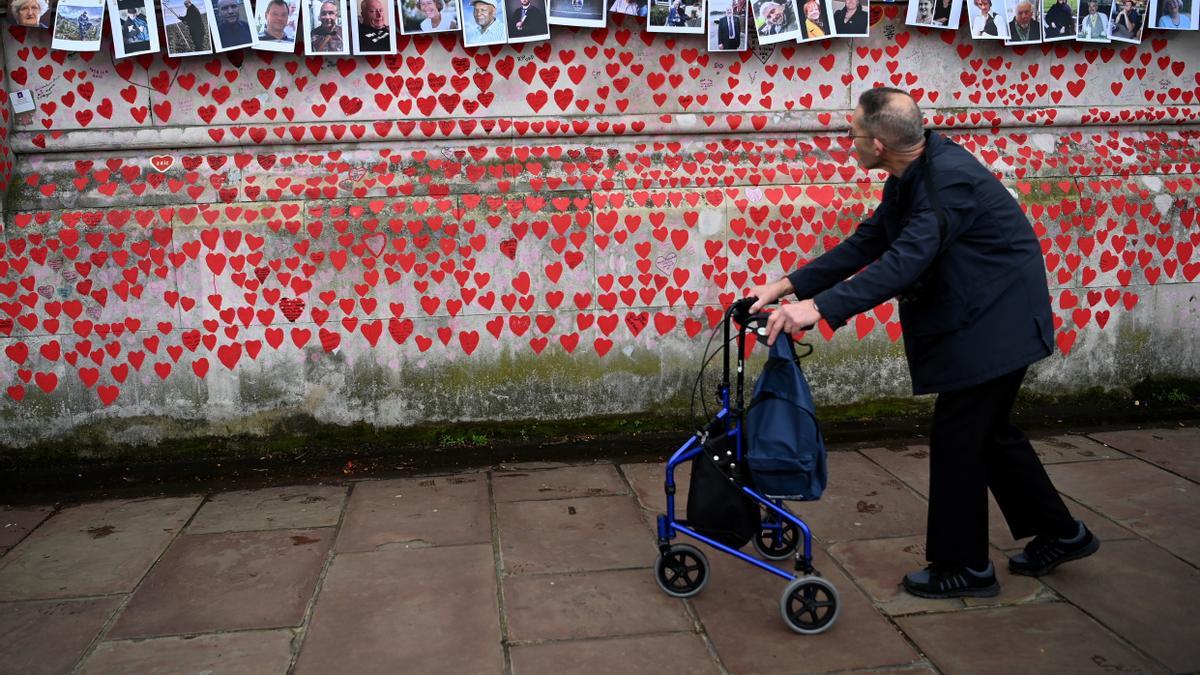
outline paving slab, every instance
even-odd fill
[[[495,502],[501,502],[604,496],[629,494],[629,490],[614,465],[606,463],[592,465],[574,466],[538,471],[493,471],[492,478]]]
[[[1050,468],[1051,477],[1062,491],[1141,536],[1158,544],[1195,565],[1200,564],[1200,486],[1153,465],[1139,460],[1114,460],[1110,461],[1059,465]]]
[[[409,479],[356,482],[350,496],[335,547],[338,553],[370,551],[385,547],[416,548],[434,546],[484,543],[491,540],[491,527],[487,475],[479,473]]]
[[[16,545],[30,532],[40,524],[55,510],[48,506],[20,507],[0,506],[0,552]]]
[[[636,463],[620,465],[620,469],[633,489],[640,507],[654,514],[665,512],[666,500],[664,489],[666,462]],[[691,463],[686,463],[676,468],[674,475],[676,486],[675,504],[681,514],[685,512],[689,488]]]
[[[898,618],[897,623],[943,673],[976,675],[1032,673],[1124,672],[1155,673],[1166,672],[1163,668],[1140,654],[1078,609],[1065,603],[1040,603],[1013,607],[982,609],[977,611],[922,615]]]
[[[103,627],[124,600],[122,596],[80,600],[41,601],[0,604],[0,675],[55,675],[69,672],[91,644]]]
[[[1079,434],[1067,434],[1031,439],[1032,444],[1040,459],[1044,465],[1070,462],[1128,458],[1128,455],[1115,448],[1107,446],[1085,435]]]
[[[1044,582],[1066,599],[1172,670],[1178,672],[1200,672],[1200,640],[1196,639],[1196,608],[1200,606],[1200,571],[1150,543],[1143,541],[1106,541],[1095,555],[1063,566],[1043,578]]]
[[[295,626],[301,623],[333,540],[332,528],[182,535],[174,542],[137,590],[109,634],[110,638],[144,637],[230,630]]]
[[[923,445],[914,445],[901,448],[873,448],[862,450],[862,454],[883,467],[925,498],[928,494],[929,470],[928,447]],[[1003,550],[1022,549],[1027,540],[1017,540],[1013,538],[1003,515],[991,494],[989,492],[989,540],[992,545]],[[1074,503],[1064,494],[1064,501],[1074,516],[1083,519],[1093,531],[1103,539],[1123,539],[1132,538],[1136,535]]]
[[[1140,459],[1150,462],[1193,481],[1200,482],[1200,428],[1180,428],[1178,429],[1152,429],[1094,433],[1089,436],[1101,443],[1112,446]]]
[[[211,495],[201,507],[185,531],[190,534],[278,529],[296,529],[337,526],[346,498],[347,488],[343,486],[328,486],[312,485],[225,492]]]
[[[509,574],[575,572],[650,566],[657,555],[653,533],[647,531],[635,500],[628,495],[559,500],[498,503],[496,509],[504,570]]]
[[[251,631],[205,635],[186,638],[171,637],[140,640],[107,641],[100,643],[83,664],[80,675],[127,675],[133,673],[218,673],[222,675],[262,675],[270,673],[286,674],[291,662],[291,646],[294,635],[293,630],[272,630],[268,631]]]
[[[201,497],[188,497],[95,502],[63,509],[49,518],[0,560],[0,601],[77,597],[130,592],[199,506]]]
[[[506,577],[503,581],[509,640],[517,641],[554,640],[623,636],[668,631],[687,631],[692,629],[692,621],[687,615],[682,601],[663,594],[655,582],[652,567],[641,569],[558,575],[527,575]]]
[[[698,634],[677,633],[610,639],[571,641],[515,646],[511,649],[513,672],[522,675],[590,675],[617,670],[623,675],[661,675],[665,673],[709,674],[716,675],[722,672],[709,653],[703,640]]]
[[[809,525],[814,536],[823,542],[911,535],[924,532],[926,520],[926,504],[921,498],[899,480],[856,452],[837,452],[829,454],[829,482],[820,500],[813,502],[790,502],[789,507]]]
[[[1034,578],[1009,574],[1005,557],[1000,551],[993,551],[992,558],[1001,587],[1001,594],[993,598],[934,600],[915,597],[903,590],[900,581],[906,573],[925,566],[924,537],[905,537],[836,543],[829,546],[829,552],[864,591],[878,608],[889,615],[896,616],[921,612],[944,611],[973,606],[1001,605],[1051,600],[1057,597]]]
[[[469,673],[473,675],[504,672],[497,598],[495,559],[491,545],[469,545],[337,554],[326,576],[297,662],[297,674],[353,673],[357,675],[408,673]]]
[[[711,565],[711,577],[705,588],[690,600],[724,665],[730,673],[789,673],[903,667],[921,661],[920,657],[886,619],[873,607],[871,602],[819,547],[814,547],[814,563],[818,571],[836,587],[840,597],[840,616],[830,630],[818,635],[798,635],[789,629],[781,616],[780,601],[786,581],[730,556],[705,547],[704,551]],[[791,561],[776,563],[782,569],[791,570]]]

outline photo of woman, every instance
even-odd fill
[[[401,0],[400,5],[402,34],[408,35],[457,31],[461,29],[455,3],[447,0]]]

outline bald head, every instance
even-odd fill
[[[867,134],[878,139],[891,148],[899,150],[909,148],[920,143],[924,135],[922,114],[918,105],[907,92],[897,89],[885,87],[879,87],[864,92],[859,99],[859,105],[862,110],[862,125]]]

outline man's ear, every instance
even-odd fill
[[[886,146],[880,139],[876,138],[872,138],[872,143],[874,154],[878,157],[882,156],[883,152],[886,150]]]

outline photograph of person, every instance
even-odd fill
[[[1004,39],[1008,38],[1007,23],[993,6],[992,0],[969,0],[967,7],[972,37],[976,39]]]
[[[59,5],[52,40],[52,48],[67,51],[98,51],[100,47],[100,38],[106,0],[70,0]]]
[[[1044,41],[1048,42],[1073,39],[1075,35],[1075,30],[1077,10],[1077,0],[1042,0],[1044,4],[1043,9],[1043,31]]]
[[[647,20],[647,27],[650,32],[656,32],[690,34],[704,34],[704,0],[653,0]]]
[[[608,9],[609,13],[621,14],[633,16],[646,16],[642,12],[642,8],[646,7],[648,3],[640,2],[637,0],[613,0]]]
[[[510,0],[511,8],[507,15],[508,43],[519,43],[537,41],[549,39],[550,35],[548,18],[541,4],[542,0]]]
[[[257,4],[256,29],[253,42],[253,47],[260,50],[283,52],[291,52],[295,51],[296,31],[300,13],[298,0],[260,0]]]
[[[15,25],[24,27],[49,29],[51,26],[42,22],[44,8],[40,0],[14,0],[9,4],[8,11],[9,21]]]
[[[708,35],[708,50],[713,52],[742,51],[748,48],[748,21],[746,0],[712,0],[709,6]]]
[[[455,31],[460,31],[461,27],[456,7],[456,0],[400,0],[400,19],[402,34],[406,35]]]
[[[1109,21],[1108,16],[1111,5],[1107,0],[1083,0],[1084,8],[1080,18],[1076,41],[1103,43],[1109,43]]]
[[[1141,40],[1143,26],[1145,18],[1144,5],[1134,0],[1118,0],[1113,3],[1109,39],[1138,44]]]
[[[308,29],[305,33],[305,52],[309,54],[332,55],[349,54],[348,24],[345,20],[346,12],[346,0],[304,0],[303,8],[305,13],[304,24]]]
[[[157,25],[154,7],[154,3],[147,0],[109,0],[108,5],[110,29],[114,39],[114,54],[116,58],[122,58],[159,51],[158,32],[149,27]]]
[[[166,38],[168,56],[186,56],[211,53],[212,47],[207,16],[207,6],[203,6],[199,0],[164,0],[162,4],[164,30]]]
[[[753,19],[759,44],[765,45],[794,40],[800,37],[800,31],[795,0],[761,0],[751,3],[751,9],[753,13]]]
[[[1009,37],[1005,44],[1014,45],[1040,43],[1041,37],[1040,22],[1037,17],[1036,7],[1031,0],[1006,0],[1006,8],[1010,19],[1008,23]]]
[[[1151,0],[1151,10],[1150,25],[1158,29],[1167,30],[1190,30],[1197,26],[1196,9],[1198,5],[1196,0]]]
[[[607,19],[607,12],[608,0],[549,0],[549,25],[560,25],[590,27],[604,27]]]
[[[869,11],[868,0],[831,0],[830,5],[832,9],[832,21],[834,34],[840,37],[869,37]]]
[[[352,35],[353,54],[394,53],[396,49],[396,37],[391,27],[394,19],[393,3],[388,0],[349,0],[352,13],[353,37]]]
[[[253,35],[247,18],[253,15],[249,0],[211,0],[208,14],[210,33],[212,37],[215,51],[220,52],[251,46],[253,42]]]
[[[826,6],[822,0],[801,0],[801,18],[800,23],[801,35],[797,38],[797,42],[807,42],[832,37],[832,30]]]
[[[914,2],[910,2],[906,19],[906,24],[938,28],[958,29],[961,12],[961,0],[915,0]]]
[[[463,26],[464,44],[469,47],[474,47],[505,43],[507,39],[506,23],[504,19],[505,9],[502,0],[463,0]]]

